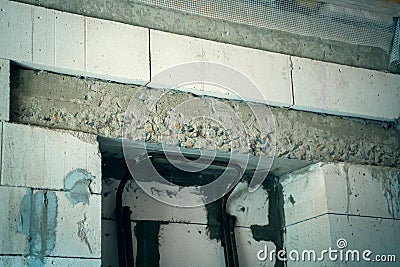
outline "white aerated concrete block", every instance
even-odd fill
[[[10,62],[9,60],[1,59],[0,57],[0,120],[7,121],[9,120],[10,94]]]
[[[87,35],[86,39],[87,53],[87,71],[99,75],[105,79],[116,78],[120,81],[128,83],[135,83],[144,84],[149,81],[150,77],[149,68],[149,30],[147,29],[130,25],[109,21],[92,18],[86,18]]]
[[[32,43],[33,47],[33,63],[37,64],[41,64],[54,67],[56,64],[56,45],[57,45],[55,37],[56,37],[56,12],[53,10],[40,7],[32,7],[33,19],[33,39]]]
[[[0,256],[0,266],[3,267],[14,267],[27,266],[28,264],[27,258],[20,256]]]
[[[232,45],[226,44],[185,36],[152,30],[150,32],[152,81],[148,86],[159,87],[167,86],[164,81],[157,78],[160,73],[170,68],[180,64],[196,62],[217,63],[225,65],[236,70],[243,75],[247,77],[259,87],[260,92],[256,93],[252,91],[245,85],[238,97],[234,93],[239,93],[237,88],[228,88],[236,91],[230,92],[223,88],[226,84],[213,85],[201,83],[191,84],[187,86],[176,84],[177,88],[186,91],[190,91],[195,93],[236,99],[241,98],[263,103],[268,102],[275,105],[289,106],[292,104],[289,56]],[[232,74],[222,72],[212,74],[219,75],[222,82],[230,81],[238,75],[233,76]],[[172,75],[185,79],[193,74],[183,71]],[[188,82],[199,82],[197,81],[185,81]]]
[[[29,251],[28,240],[27,236],[19,231],[20,215],[20,210],[21,202],[25,194],[28,193],[29,189],[3,186],[0,186],[0,195],[2,200],[0,203],[0,208],[2,215],[0,218],[0,254],[26,255]],[[0,262],[7,262],[10,260],[2,258]],[[0,265],[1,266],[10,266],[8,265]],[[9,261],[14,262],[13,259]]]
[[[186,208],[178,207],[162,203],[150,196],[145,192],[133,181],[128,183],[123,195],[123,204],[129,206],[132,211],[131,218],[137,220],[148,220],[174,222],[185,222],[207,224],[207,211],[205,206]],[[245,182],[240,182],[231,195],[227,204],[228,212],[236,217],[236,226],[249,227],[254,224],[261,225],[268,225],[268,193],[261,187],[256,191],[250,194],[248,192],[248,184]],[[115,179],[103,179],[103,196],[102,217],[111,219],[115,219],[115,196],[119,181]]]
[[[266,225],[269,223],[268,218],[269,207],[268,194],[261,186],[255,191],[249,194],[248,187],[248,182],[240,182],[235,188],[228,200],[227,205],[227,212],[232,215],[236,217],[236,226],[249,227],[252,225]]]
[[[174,224],[170,224],[166,225],[161,225],[160,229],[159,238],[160,266],[199,266],[203,267],[214,266],[224,266],[224,254],[220,241],[214,240],[210,240],[207,232],[206,225]],[[183,252],[187,252],[184,255]]]
[[[159,239],[160,245],[159,249],[160,253],[160,266],[225,266],[224,253],[220,240],[210,240],[207,231],[206,225],[178,224],[173,224],[161,225]],[[260,261],[257,256],[258,251],[264,250],[266,245],[269,251],[275,249],[274,243],[267,241],[255,241],[252,236],[252,231],[248,228],[235,228],[235,233],[238,256],[240,266],[274,266],[275,260],[269,261]],[[190,257],[182,257],[182,251],[191,251]]]
[[[52,266],[53,267],[96,267],[101,266],[101,259],[81,259],[67,258],[45,257],[43,262],[40,266],[48,267]],[[10,267],[33,266],[37,266],[37,262],[32,262],[33,259],[28,258],[30,257],[14,256],[0,256],[0,267]]]
[[[149,82],[150,78],[149,47],[149,30],[147,29],[110,21],[90,18],[83,16],[10,1],[0,1],[0,57],[18,62],[20,65],[30,68],[55,72],[72,75],[78,75],[110,80],[124,83],[145,84]]]
[[[0,57],[13,60],[28,62],[32,62],[32,13],[31,6],[14,2],[1,0],[0,3]]]
[[[2,165],[2,161],[3,159],[2,154],[3,134],[3,122],[0,121],[0,186],[2,183],[1,179],[2,179],[1,175]]]
[[[387,192],[384,187],[385,177],[375,177],[371,171],[371,169],[364,166],[350,166],[348,170],[348,178],[350,183],[349,198],[349,211],[351,214],[378,217],[394,218],[392,217],[398,214],[392,214],[392,198],[399,199],[399,194],[390,196],[391,192]],[[397,209],[395,209],[396,213],[397,213]],[[387,194],[388,200],[386,197]]]
[[[3,139],[2,146],[3,152],[2,156],[1,185],[7,185],[60,190],[67,189],[71,189],[73,185],[67,182],[74,183],[81,178],[91,180],[90,189],[92,193],[100,193],[101,189],[101,158],[98,149],[98,144],[94,136],[80,133],[90,141],[82,140],[64,131],[50,130],[34,126],[3,123]]]
[[[319,257],[322,250],[332,248],[332,240],[330,232],[330,223],[328,215],[318,217],[292,225],[286,228],[285,241],[285,248],[288,253],[286,256],[288,259],[288,266],[342,266],[335,262],[331,262],[327,256],[322,261],[312,260],[308,260],[308,253],[304,255],[304,261],[302,256],[304,251],[315,251],[316,259]],[[296,250],[299,254],[299,257],[297,261]]]
[[[281,181],[283,188],[284,197],[285,203],[284,201],[285,220],[287,225],[288,225],[314,217],[323,214],[327,212],[327,195],[323,169],[318,163],[281,177]]]
[[[373,255],[382,254],[390,255],[392,254],[396,255],[397,261],[400,259],[400,253],[398,248],[400,247],[400,221],[398,220],[352,216],[346,217],[348,216],[329,215],[330,233],[331,233],[332,247],[336,247],[336,243],[338,239],[344,239],[347,241],[347,245],[346,249],[356,249],[362,251],[368,249],[372,251]]]
[[[258,241],[254,240],[252,234],[251,229],[238,227],[235,229],[235,233],[236,245],[238,254],[239,266],[270,266],[274,266],[276,259],[273,257],[271,260],[268,256],[264,261],[264,254],[259,252],[260,250],[267,251],[267,253],[277,249],[273,242],[269,241]]]
[[[103,265],[102,264],[101,259],[95,259],[75,258],[69,258],[47,257],[49,258],[45,258],[45,262],[44,266],[47,267],[94,267],[105,266]]]
[[[319,163],[284,176],[281,179],[284,191],[285,205],[285,217],[287,226],[291,224],[328,213],[332,213],[354,215],[392,219],[399,219],[400,210],[399,212],[400,203],[399,195],[400,189],[399,183],[400,177],[400,170],[393,168],[374,166],[352,165],[342,163],[334,164],[336,163],[323,164]]]
[[[375,217],[399,219],[399,206],[400,201],[399,197],[400,189],[399,184],[400,170],[393,168],[374,166],[352,165],[347,165],[339,164],[339,169],[325,171],[326,175],[326,183],[328,195],[328,202],[329,212],[347,214]],[[342,172],[340,176],[336,176],[336,179],[331,179],[327,176],[338,171]]]
[[[322,112],[339,115],[344,115],[382,120],[394,120],[400,116],[400,75],[393,74],[370,70],[317,61],[302,58],[292,57],[293,65],[293,83],[295,108],[304,110]]]
[[[57,199],[57,212],[56,237],[54,249],[51,252],[51,256],[64,257],[97,258],[101,258],[101,195],[90,195],[89,200],[89,204],[81,203],[73,204],[67,197],[65,192],[55,192]]]
[[[55,58],[56,67],[60,67],[78,70],[85,70],[85,17],[74,14],[55,11]]]
[[[146,220],[180,222],[207,223],[207,213],[205,207],[203,206],[192,208],[182,208],[169,205],[161,202],[151,197],[133,181],[130,181],[126,186],[123,195],[123,205],[129,206],[132,211],[131,218],[135,220]],[[102,217],[111,219],[115,219],[115,206],[116,192],[120,180],[114,179],[103,179],[103,194]]]

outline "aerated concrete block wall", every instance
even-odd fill
[[[294,109],[389,121],[395,121],[400,115],[400,80],[399,75],[313,60],[266,51],[175,34],[99,19],[44,8],[5,0],[0,0],[0,42],[2,46],[0,57],[11,60],[30,68],[55,72],[155,87],[159,87],[160,83],[154,81],[158,74],[173,66],[193,62],[213,62],[225,65],[238,71],[247,77],[257,85],[261,94],[243,93],[238,96],[220,87],[212,86],[203,83],[185,86],[176,85],[177,89],[203,95],[210,95],[226,98],[243,99],[276,106],[290,107]]]
[[[101,160],[97,136],[120,139],[124,115],[131,96],[138,91],[144,104],[164,93],[162,104],[149,120],[153,124],[148,132],[149,142],[156,142],[161,130],[168,126],[165,117],[175,104],[190,99],[201,99],[206,107],[214,96],[234,109],[237,115],[248,120],[250,144],[237,150],[257,156],[262,155],[262,139],[268,134],[253,126],[247,115],[248,105],[262,112],[267,112],[267,104],[271,105],[277,128],[277,148],[275,157],[283,161],[293,159],[312,166],[280,177],[284,202],[286,232],[284,245],[287,250],[303,250],[336,248],[338,239],[346,239],[348,249],[371,250],[375,254],[396,255],[400,261],[399,190],[400,148],[398,120],[400,115],[400,75],[310,59],[155,30],[149,26],[137,26],[96,18],[11,1],[0,0],[0,195],[3,199],[0,206],[6,216],[0,217],[0,266],[32,265],[83,266],[117,265],[114,204],[117,176],[101,180]],[[186,266],[192,264],[204,266],[224,266],[222,243],[211,231],[216,226],[214,210],[208,206],[188,210],[164,205],[152,199],[132,182],[124,193],[124,202],[131,207],[135,256],[140,258],[136,243],[143,233],[143,222],[152,222],[153,235],[159,241],[154,254],[161,266]],[[251,194],[247,192],[245,183],[240,183],[229,204],[230,212],[237,217],[236,232],[241,266],[255,266],[274,265],[275,258],[268,263],[257,258],[259,252],[266,247],[270,250],[276,249],[276,244],[263,234],[269,222],[270,195],[262,188]],[[215,62],[237,70],[256,84],[261,94],[245,93],[239,96],[222,88],[204,83],[165,88],[157,79],[158,75],[171,67],[190,62]],[[356,265],[352,263],[324,261],[325,266]],[[138,125],[144,127],[143,116],[145,110],[137,109]],[[186,140],[202,145],[200,136],[190,139],[187,132]],[[288,266],[304,266],[304,262],[289,262]],[[182,257],[182,251],[193,250],[190,256]],[[187,148],[189,142],[177,144]],[[227,147],[222,145],[215,148],[223,150]],[[247,103],[236,101],[243,98]]]
[[[155,254],[151,255],[149,261],[154,261],[156,266],[225,266],[224,253],[221,241],[221,233],[219,219],[220,202],[209,205],[192,208],[175,207],[161,202],[152,198],[133,181],[126,186],[123,197],[123,203],[132,209],[132,231],[134,250],[134,257],[137,264],[143,260],[143,247],[139,250],[141,235],[150,233],[142,232],[140,226],[153,222],[149,227],[154,228],[158,237],[148,243],[155,247]],[[235,232],[240,266],[265,266],[265,262],[260,262],[257,257],[257,252],[266,245],[272,250],[277,248],[274,244],[277,240],[271,235],[265,234],[259,238],[254,228],[269,225],[268,216],[269,208],[268,192],[262,188],[249,196],[248,191],[248,186],[247,182],[241,182],[235,189],[228,202],[228,212],[236,217]],[[107,266],[118,266],[116,239],[115,204],[115,194],[120,180],[109,178],[103,181],[103,203],[102,214],[103,220],[102,245],[102,265]],[[275,258],[268,262],[268,266],[274,266]]]
[[[24,125],[2,122],[2,150],[0,184],[1,195],[3,200],[0,205],[5,215],[1,220],[0,266],[20,266],[21,261],[29,266],[100,266],[101,240],[98,234],[101,230],[100,214],[101,200],[101,174],[100,157],[96,138],[87,134],[74,134]]]
[[[400,236],[400,170],[395,168],[339,163],[319,163],[281,177],[285,200],[285,207],[286,228],[285,245],[288,252],[295,250],[299,253],[300,257],[296,259],[296,254],[292,254],[293,260],[289,258],[288,266],[314,266],[340,266],[344,264],[348,266],[377,266],[383,263],[394,267],[399,260]],[[313,250],[312,260],[302,260],[302,252]],[[330,249],[335,251],[330,257],[328,253],[322,256],[321,251]],[[363,256],[364,251],[371,251],[366,254],[364,260]],[[382,259],[386,263],[377,262]],[[309,254],[305,254],[307,259]]]

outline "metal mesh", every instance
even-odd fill
[[[345,42],[353,44],[377,47],[389,51],[391,47],[391,43],[393,39],[393,18],[380,15],[371,12],[360,10],[319,2],[312,0],[139,0],[139,2],[173,9],[204,16],[250,25],[283,31],[306,36],[311,36],[325,39]]]
[[[394,34],[390,56],[390,66],[391,66],[398,69],[396,70],[400,70],[400,19],[398,18],[396,18],[395,23]]]

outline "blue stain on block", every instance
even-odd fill
[[[29,256],[27,257],[28,261],[28,266],[31,267],[41,267],[45,266],[45,261],[42,259],[38,257],[33,256]]]
[[[50,255],[54,248],[56,239],[57,211],[58,204],[57,203],[57,197],[54,192],[42,191],[38,191],[33,195],[31,190],[23,197],[20,208],[20,218],[18,226],[18,231],[25,234],[29,241],[29,258],[28,256],[29,266],[43,266],[45,257]]]
[[[21,202],[20,209],[20,214],[17,229],[17,231],[24,234],[30,239],[30,230],[31,220],[32,200],[32,190],[28,188],[28,191],[24,196]]]
[[[90,173],[83,169],[76,169],[67,174],[64,180],[64,189],[67,191],[66,196],[70,202],[74,205],[80,203],[89,204],[89,200],[91,192],[90,191],[90,184],[94,177]]]

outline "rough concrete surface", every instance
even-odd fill
[[[246,131],[245,135],[231,136],[231,131],[213,121],[198,120],[182,125],[175,125],[169,116],[174,107],[187,100],[196,99],[205,106],[194,106],[189,112],[195,113],[197,109],[214,108],[211,104],[214,100],[208,97],[197,97],[191,94],[167,90],[163,90],[84,79],[42,72],[14,69],[12,73],[11,108],[11,119],[16,122],[33,124],[48,127],[92,133],[107,137],[121,138],[125,112],[132,97],[138,91],[136,102],[141,103],[140,108],[133,107],[131,122],[136,128],[131,131],[130,138],[151,143],[163,142],[167,144],[206,149],[229,150],[256,155],[270,155],[273,149],[268,146],[271,139],[276,138],[275,157],[313,161],[345,161],[351,163],[400,167],[400,139],[399,130],[391,124],[366,120],[352,119],[298,111],[282,108],[270,108],[275,119],[276,131],[270,132],[258,128],[250,108],[261,114],[267,113],[268,106],[227,100],[218,100],[235,112],[235,116],[229,116],[217,109],[214,113],[220,116],[220,121],[228,121],[235,125],[243,124]],[[152,109],[151,104],[156,97],[157,103]]]
[[[227,43],[302,57],[353,66],[388,71],[389,55],[382,49],[365,46],[355,45],[313,37],[302,36],[281,31],[262,28],[222,20],[212,19],[201,16],[144,4],[139,1],[124,0],[120,1],[97,0],[85,1],[29,0],[16,0],[16,1],[73,13],[140,26],[148,28],[191,36]]]

